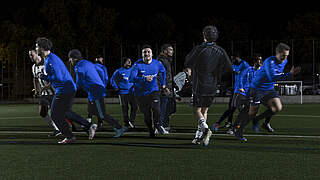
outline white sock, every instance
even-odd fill
[[[201,128],[198,124],[198,128],[195,135],[195,138],[201,138],[203,133],[201,130]]]
[[[200,126],[202,132],[203,130],[203,133],[205,129],[208,129],[208,125],[206,124],[206,120],[204,118],[200,118],[198,122],[198,126]]]

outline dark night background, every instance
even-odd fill
[[[35,0],[21,2],[11,1],[0,9],[0,63],[1,79],[2,84],[6,84],[7,90],[2,89],[0,93],[1,97],[24,96],[29,95],[32,88],[31,71],[31,63],[27,56],[28,49],[34,48],[35,39],[40,36],[45,36],[52,40],[54,45],[53,52],[59,56],[67,63],[67,54],[70,49],[77,48],[81,50],[85,58],[92,60],[98,55],[104,56],[110,76],[120,65],[120,58],[124,56],[131,57],[135,60],[140,57],[140,46],[147,43],[151,45],[155,56],[157,55],[160,47],[163,43],[172,43],[175,48],[176,71],[182,71],[184,58],[193,46],[202,42],[202,37],[201,33],[204,26],[213,24],[218,27],[220,37],[217,43],[225,49],[230,54],[234,51],[240,51],[243,59],[249,59],[252,54],[256,52],[262,53],[265,58],[274,54],[274,48],[278,42],[284,42],[294,47],[289,58],[289,64],[302,66],[303,71],[295,80],[302,80],[315,86],[319,80],[317,75],[319,71],[319,58],[320,14],[316,5],[309,4],[303,5],[299,4],[272,2],[268,1],[268,4],[260,3],[235,3],[216,4],[213,0],[209,5],[204,1],[197,5],[190,4],[196,2],[178,2],[177,6],[171,7],[173,2],[159,1],[148,1],[144,4],[140,3],[133,7],[133,3],[123,2],[122,7],[110,8],[108,1],[98,0],[94,1],[84,0],[52,0],[46,1]],[[23,87],[19,88],[19,84],[11,83],[23,76]],[[24,89],[17,95],[16,91],[10,92],[10,89]]]

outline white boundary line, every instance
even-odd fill
[[[276,135],[272,134],[268,135],[261,134],[244,134],[244,136],[251,137],[267,137],[286,138],[313,138],[320,139],[320,136],[311,136],[293,135]],[[0,131],[0,134],[48,134],[52,132],[40,131]],[[147,132],[125,132],[124,135],[125,138],[125,135],[149,135],[149,133]],[[194,133],[171,133],[168,135],[159,135],[162,137],[173,135],[194,135]],[[234,135],[224,134],[211,134],[214,136],[227,136],[234,137]],[[98,132],[95,134],[114,134],[114,132]],[[87,134],[84,132],[72,132],[75,134]]]

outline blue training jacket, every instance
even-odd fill
[[[56,90],[55,94],[67,94],[76,92],[77,89],[72,77],[70,73],[63,62],[59,57],[52,53],[51,52],[45,60],[45,74],[40,78],[42,79],[51,83],[51,84],[55,89]]]
[[[242,60],[241,61],[239,65],[233,65],[232,67],[234,72],[236,72],[235,76],[234,87],[234,93],[240,93],[244,95],[246,95],[242,93],[238,90],[241,89],[240,85],[241,81],[241,77],[243,73],[243,71],[249,67],[249,65],[246,61]]]
[[[108,84],[108,79],[107,68],[103,65],[99,63],[95,63],[96,67],[96,69],[99,75],[105,86],[105,90],[104,94],[105,92],[104,96],[106,96],[107,95],[106,88]]]
[[[137,96],[143,96],[149,94],[150,94],[155,91],[159,91],[159,89],[157,81],[157,77],[160,72],[161,77],[161,80],[160,85],[163,86],[165,85],[166,70],[165,69],[161,62],[157,61],[159,60],[152,59],[152,62],[149,64],[145,63],[142,59],[139,59],[132,67],[130,75],[129,80],[130,83],[134,83],[134,95]],[[151,76],[149,75],[153,76],[153,80],[150,82],[147,81],[146,76]]]
[[[260,69],[257,72],[251,84],[251,87],[258,90],[270,90],[274,89],[274,85],[276,81],[287,78],[290,74],[291,73],[283,73],[284,68],[287,62],[287,58],[283,63],[278,63],[275,56],[270,56],[272,57],[267,58],[264,62]]]
[[[105,85],[99,74],[97,70],[97,66],[91,62],[83,59],[78,62],[74,69],[76,76],[76,83],[77,87],[79,87],[86,91],[88,95],[88,99],[91,101],[97,100],[103,98],[105,95]]]
[[[118,69],[117,69],[112,76],[110,80],[111,82],[112,87],[116,90],[120,90],[120,94],[129,94],[133,93],[132,91],[133,87],[133,83],[130,83],[129,81],[129,77],[131,72],[131,68],[126,68],[122,67]]]
[[[249,66],[249,67],[245,69],[241,75],[240,86],[239,88],[242,89],[244,89],[244,92],[240,93],[246,96],[249,96],[250,95],[249,90],[250,92],[250,85],[254,77],[255,76],[258,69],[253,68],[255,67]]]

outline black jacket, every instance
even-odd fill
[[[166,82],[165,84],[168,89],[172,92],[173,84],[173,75],[171,62],[168,58],[163,55],[160,54],[157,58],[157,60],[161,62],[165,68],[166,70],[166,75],[165,82]]]
[[[232,65],[230,60],[227,54],[224,49],[214,43],[204,43],[193,48],[191,52],[186,56],[185,63],[185,67],[190,67],[192,70],[192,75],[193,85],[192,89],[194,94],[204,96],[214,96],[216,93],[216,87],[218,80],[224,74],[228,72],[232,72]]]

